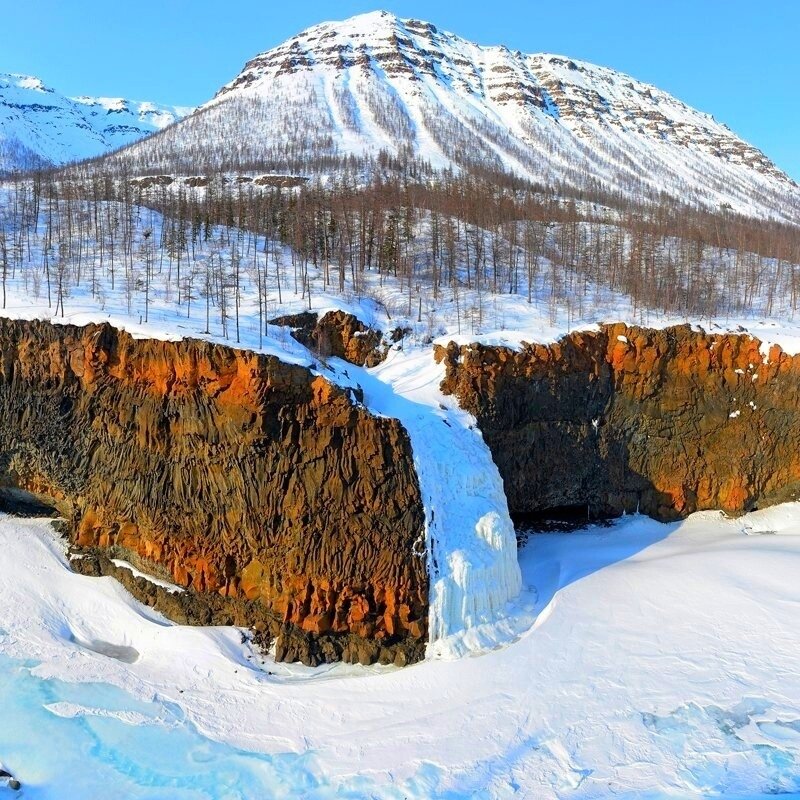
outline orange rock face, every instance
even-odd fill
[[[746,335],[710,335],[682,326],[656,331],[619,324],[603,326],[599,332],[575,332],[554,345],[527,345],[520,351],[475,345],[437,348],[436,357],[448,366],[442,390],[457,396],[464,407],[475,414],[503,478],[512,513],[534,513],[565,506],[588,506],[591,514],[604,515],[638,510],[661,519],[674,519],[701,509],[721,509],[732,514],[796,497],[800,492],[800,356],[790,357],[774,346],[765,358],[759,341]]]
[[[336,637],[355,636],[404,650],[406,660],[415,660],[423,650],[427,627],[427,563],[411,553],[425,522],[408,437],[398,421],[374,417],[326,380],[275,358],[193,340],[174,343],[133,338],[104,324],[79,327],[0,320],[0,483],[51,498],[68,519],[74,542],[84,547],[99,547],[195,591],[261,603],[283,622],[313,636],[326,635],[332,643],[329,652],[340,655]]]
[[[386,357],[388,349],[379,330],[368,327],[352,314],[338,310],[328,312],[320,319],[316,313],[307,312],[275,318],[270,323],[294,328],[291,335],[322,358],[335,356],[360,366],[374,367],[381,363]]]

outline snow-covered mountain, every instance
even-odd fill
[[[727,203],[740,211],[768,216],[800,217],[800,190],[767,156],[735,135],[729,128],[660,90],[613,70],[553,54],[528,55],[502,47],[481,47],[423,21],[402,20],[384,11],[315,26],[249,61],[238,76],[221,88],[212,100],[174,128],[125,151],[123,158],[138,168],[161,171],[251,167],[321,173],[342,163],[343,156],[417,158],[436,168],[513,173],[549,185],[602,186],[640,197],[655,197],[661,192],[714,208]]]
[[[131,143],[166,126],[190,113],[193,109],[117,98],[67,97],[48,87],[39,78],[16,74],[0,74],[0,170],[51,165],[95,156]]]

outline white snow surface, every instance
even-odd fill
[[[180,593],[186,590],[184,588],[165,580],[156,577],[146,573],[142,572],[133,565],[122,559],[115,558],[110,560],[116,566],[126,569],[131,572],[134,577],[140,577],[145,579],[156,586],[160,586],[171,593]]]
[[[69,571],[62,545],[46,522],[0,517],[0,707],[0,759],[22,781],[25,797],[80,800],[104,796],[111,784],[125,798],[533,798],[601,798],[800,797],[800,671],[796,670],[800,635],[800,506],[793,503],[732,520],[710,511],[668,526],[635,516],[579,532],[533,535],[520,553],[524,601],[530,613],[519,641],[475,658],[428,661],[409,668],[336,666],[314,670],[260,658],[234,628],[191,628],[174,625],[132,599],[112,578],[86,578]],[[105,642],[140,654],[134,661],[116,659],[78,642]]]

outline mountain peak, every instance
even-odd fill
[[[362,30],[367,30],[374,29],[375,26],[395,26],[401,21],[399,17],[393,13],[385,10],[376,10],[354,15],[343,20],[323,22],[310,28],[309,30],[323,27],[350,28]]]
[[[799,188],[762,153],[710,117],[661,90],[615,70],[554,53],[525,54],[502,45],[481,46],[419,19],[403,19],[381,10],[334,22],[323,22],[254,57],[200,111],[170,131],[151,151],[147,143],[124,154],[141,160],[146,170],[195,170],[197,162],[231,170],[235,165],[312,174],[359,162],[366,169],[378,162],[415,163],[415,168],[510,176],[539,184],[583,189],[597,185],[637,200],[658,198],[665,193],[705,207],[729,206],[743,213],[794,215],[800,205]]]
[[[12,86],[21,89],[38,92],[51,93],[53,90],[47,87],[40,78],[22,73],[2,73],[0,76],[0,88],[5,88]]]
[[[305,29],[284,43],[289,45],[300,44],[311,47],[316,41],[329,42],[337,38],[357,42],[374,42],[385,38],[403,29],[405,21],[389,11],[378,10],[352,16],[343,20],[333,20],[315,24]]]
[[[74,98],[67,97],[47,86],[38,77],[15,73],[0,74],[0,170],[36,168],[95,156],[130,143],[165,127],[194,110],[125,99],[81,96]]]

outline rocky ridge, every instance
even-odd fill
[[[339,310],[328,312],[321,316],[313,311],[279,317],[271,320],[269,324],[290,327],[292,337],[316,354],[319,358],[337,357],[359,366],[374,367],[385,360],[391,341],[396,341],[403,336],[402,328],[391,333],[387,342],[384,335],[379,329],[369,327],[353,315]]]
[[[425,449],[412,453],[407,432],[397,420],[369,413],[358,390],[339,388],[309,370],[272,357],[198,341],[138,340],[105,324],[84,328],[0,319],[0,501],[30,508],[43,501],[58,508],[73,546],[74,568],[87,575],[113,575],[141,599],[182,623],[248,625],[264,647],[274,643],[277,658],[313,664],[336,660],[406,664],[425,656],[433,601],[426,553],[420,549],[428,523],[448,524],[449,507],[423,508],[418,460]],[[746,334],[711,334],[686,326],[655,330],[620,324],[572,333],[553,344],[526,344],[520,350],[479,344],[435,346],[434,357],[445,366],[441,390],[474,415],[501,475],[511,513],[526,515],[580,507],[592,518],[638,511],[666,521],[708,508],[735,514],[796,497],[800,491],[800,356],[790,356],[774,345],[766,355],[759,341]],[[359,364],[385,357],[383,338],[343,311],[272,320],[294,328],[294,335]],[[117,559],[189,591],[176,592],[131,573]],[[450,493],[469,502],[467,487]],[[446,480],[473,480],[455,473]]]

